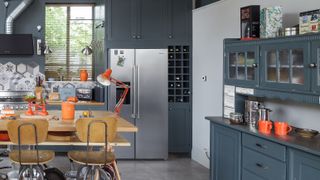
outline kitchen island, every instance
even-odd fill
[[[273,132],[269,135],[262,134],[256,129],[248,126],[231,124],[227,118],[219,117],[206,117],[206,119],[210,121],[211,134],[210,147],[211,158],[210,165],[210,180],[218,180],[222,179],[227,180],[247,180],[251,179],[256,180],[264,179],[283,180],[289,179],[296,180],[320,180],[320,137],[318,136],[311,139],[299,137],[294,131],[285,136],[276,136]]]
[[[75,133],[76,131],[75,122],[80,116],[85,111],[76,111],[74,120],[64,120],[66,121],[61,120],[61,111],[57,110],[48,111],[50,116],[45,116],[41,117],[37,116],[23,116],[24,111],[17,111],[15,114],[17,119],[24,119],[31,118],[46,119],[49,121],[48,136],[48,140],[45,142],[38,145],[55,146],[64,146],[68,145],[73,146],[84,146],[87,144],[82,142],[77,138]],[[138,131],[138,128],[126,120],[112,112],[106,111],[91,111],[94,118],[100,118],[102,119],[110,117],[116,117],[118,121],[117,124],[117,135],[113,142],[110,142],[110,145],[115,146],[131,146],[130,142],[121,136],[120,133],[125,132],[133,133]],[[0,131],[7,131],[7,123],[13,120],[0,120]],[[0,141],[0,145],[8,145],[13,144],[9,141]],[[89,143],[92,145],[103,145],[103,143]],[[19,116],[22,115],[22,118]],[[58,119],[60,120],[53,120]]]

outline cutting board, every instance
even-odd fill
[[[23,112],[21,115],[20,113],[20,118],[25,119],[45,119],[49,120],[53,118],[53,115],[42,116],[40,115],[25,115]]]

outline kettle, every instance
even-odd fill
[[[66,101],[62,102],[61,106],[62,114],[62,120],[74,120],[75,114],[75,105],[78,101],[79,100],[75,97],[69,97]]]
[[[269,117],[269,113],[273,111],[272,110],[264,107],[262,106],[263,107],[259,107],[258,112],[259,110],[259,120],[267,121],[270,120]]]

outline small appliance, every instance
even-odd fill
[[[93,98],[92,93],[92,89],[88,88],[77,88],[76,91],[76,96],[79,100],[86,101],[91,101]]]

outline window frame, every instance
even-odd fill
[[[94,17],[95,13],[94,8],[95,4],[93,3],[46,3],[44,8],[51,7],[66,7],[66,35],[66,63],[64,81],[72,81],[76,80],[80,81],[80,77],[73,77],[72,78],[70,69],[71,65],[70,64],[71,60],[70,45],[71,44],[70,27],[71,21],[76,20],[91,20],[92,24],[92,35],[91,39],[93,39],[87,45],[91,46],[95,36],[94,25],[94,21],[95,21]],[[92,9],[91,13],[92,13],[91,19],[71,19],[71,7],[91,7]],[[93,53],[91,59],[92,59],[91,66],[91,72],[92,70],[91,76],[88,77],[88,81],[89,80],[93,81],[95,78],[94,79],[95,73],[95,57]],[[45,72],[46,70],[46,65],[47,67],[46,60],[47,58],[45,58]],[[79,52],[82,50],[80,48]],[[45,35],[46,37],[46,33],[45,31]],[[46,26],[46,21],[45,24]]]

